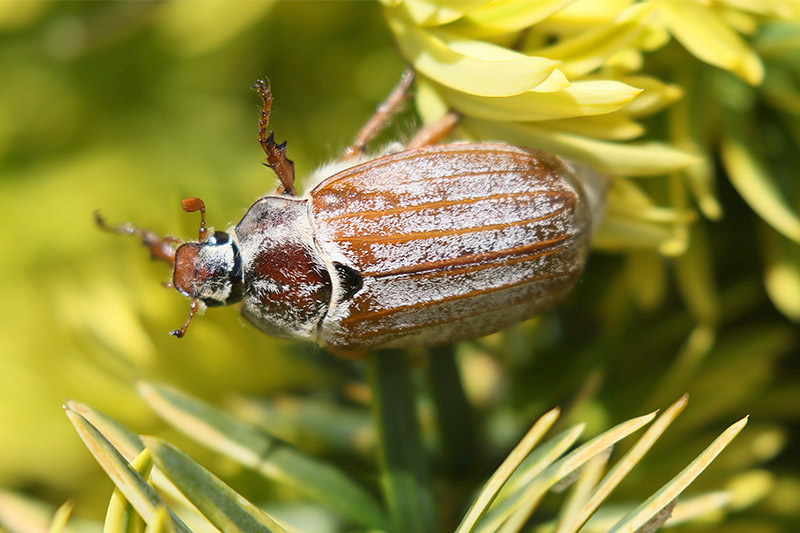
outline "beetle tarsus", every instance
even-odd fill
[[[277,175],[282,185],[282,190],[278,188],[278,193],[286,192],[291,195],[295,195],[295,178],[294,163],[286,155],[286,142],[279,144],[275,142],[274,132],[267,132],[271,107],[273,98],[271,94],[269,83],[258,79],[252,88],[261,96],[263,102],[259,122],[258,140],[267,157],[266,166],[270,167]]]
[[[169,332],[169,334],[178,338],[181,338],[185,335],[186,331],[194,316],[197,312],[199,307],[199,301],[197,298],[193,298],[190,305],[190,309],[189,314],[185,322],[180,329],[176,329]]]

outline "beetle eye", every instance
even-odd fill
[[[219,245],[226,244],[229,240],[229,235],[225,232],[220,231],[216,231],[208,240],[208,244],[215,245]]]

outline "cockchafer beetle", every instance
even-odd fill
[[[312,180],[318,184],[301,197],[295,195],[293,162],[286,157],[285,144],[276,144],[273,133],[266,134],[272,99],[268,86],[260,80],[254,87],[263,99],[258,139],[283,187],[255,202],[236,226],[223,233],[206,227],[204,202],[194,197],[182,201],[184,211],[202,213],[198,242],[185,242],[128,225],[111,228],[97,215],[97,223],[107,230],[140,236],[154,257],[173,264],[173,287],[192,299],[190,313],[183,327],[170,333],[181,338],[198,308],[243,302],[242,315],[261,331],[276,336],[306,339],[339,351],[381,347],[405,347],[444,344],[489,334],[549,309],[576,283],[588,254],[592,215],[585,188],[570,165],[548,153],[499,143],[460,143],[435,145],[459,120],[454,112],[419,132],[405,147],[392,145],[379,157],[368,157],[363,150],[406,99],[414,74],[408,71],[339,160],[318,170]]]

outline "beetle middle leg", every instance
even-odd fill
[[[405,148],[408,150],[432,145],[437,143],[448,134],[449,134],[461,118],[461,115],[455,111],[450,111],[437,120],[419,130],[407,144]]]
[[[408,97],[410,87],[414,80],[414,73],[412,69],[406,69],[398,83],[392,90],[388,97],[379,105],[376,111],[358,133],[353,142],[344,152],[340,159],[347,160],[357,156],[363,153],[368,142],[376,136],[387,124],[393,115],[399,112],[401,106]]]

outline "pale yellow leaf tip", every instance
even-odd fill
[[[47,533],[60,533],[64,531],[71,516],[74,507],[74,503],[72,500],[68,500],[61,505],[56,511],[52,519]]]
[[[667,408],[667,410],[677,410],[682,411],[688,404],[690,396],[688,393],[683,393],[680,398]]]
[[[759,56],[755,53],[751,51],[748,53],[744,54],[742,60],[735,70],[736,73],[744,80],[751,85],[756,86],[762,83],[764,76],[764,66]]]

